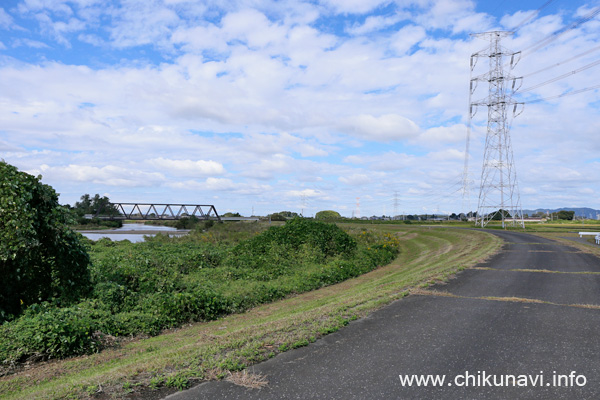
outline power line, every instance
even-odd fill
[[[589,91],[593,90],[600,89],[600,85],[595,85],[597,86],[593,86],[573,91],[568,91],[559,95],[547,97],[540,99],[532,100],[524,102],[524,104],[528,104],[546,101],[563,97],[578,94]]]
[[[369,210],[367,213],[382,207],[388,206],[397,200],[399,205],[400,201],[405,208],[416,210],[426,206],[433,206],[452,199],[459,200],[459,196],[462,191],[462,182],[459,175],[454,178],[448,179],[445,185],[438,185],[415,195],[417,197],[401,195],[404,192],[398,191],[398,197],[395,192],[393,197],[389,196],[381,197],[370,199],[362,197],[356,202],[355,207],[360,203],[360,211]],[[358,210],[352,211],[355,217]]]
[[[534,11],[526,18],[520,23],[511,30],[513,33],[517,31],[528,22],[535,17],[546,7],[551,4],[554,0],[548,0],[540,7],[536,10]]]
[[[578,27],[588,21],[596,17],[600,12],[600,6],[594,9],[589,13],[573,22],[567,26],[554,32],[545,38],[538,42],[533,44],[521,51],[523,57],[524,57],[546,46],[564,34]]]
[[[595,47],[577,55],[558,63],[548,66],[536,71],[522,76],[523,78],[532,76],[533,75],[543,72],[574,60],[578,58],[582,57],[598,50],[600,50],[600,45]]]
[[[600,65],[600,59],[591,63],[572,71],[556,77],[546,81],[540,83],[524,89],[520,90],[520,92],[527,92],[557,81],[573,75],[593,67],[599,65]]]

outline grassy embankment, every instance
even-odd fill
[[[400,239],[400,256],[390,264],[353,279],[265,305],[256,307],[244,313],[231,315],[214,321],[197,323],[150,338],[123,342],[116,348],[108,349],[94,355],[36,364],[17,373],[0,378],[0,396],[4,398],[56,398],[93,396],[100,391],[105,395],[122,395],[129,392],[164,387],[184,388],[195,382],[205,379],[218,379],[289,349],[306,345],[324,335],[332,332],[392,301],[405,296],[410,288],[425,285],[445,279],[456,271],[472,266],[500,248],[500,239],[483,232],[450,229],[388,225],[378,225],[369,228],[397,235]],[[343,225],[358,232],[363,229],[361,225]]]
[[[600,221],[594,220],[586,220],[584,221],[559,221],[549,222],[542,224],[526,224],[526,232],[550,239],[559,241],[566,245],[577,248],[582,251],[600,256],[600,245],[595,244],[594,236],[583,236],[584,240],[588,244],[568,239],[571,238],[579,238],[578,232],[600,232]]]

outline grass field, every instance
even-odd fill
[[[393,301],[407,295],[411,288],[422,287],[446,279],[456,272],[474,265],[500,249],[501,241],[496,237],[481,231],[395,225],[376,225],[369,228],[396,235],[400,240],[400,256],[390,264],[353,279],[251,309],[243,313],[231,315],[214,321],[191,324],[150,338],[137,338],[93,355],[33,364],[16,373],[0,378],[0,397],[8,399],[54,398],[121,397],[140,392],[145,396],[164,393],[165,388],[183,389],[200,380],[234,377],[235,372],[287,350],[304,346]],[[345,229],[361,229],[362,225],[343,224]]]

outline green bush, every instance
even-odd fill
[[[11,323],[6,323],[0,326],[0,358],[3,362],[12,361],[18,361],[32,356],[40,359],[59,358],[76,354],[84,354],[96,351],[100,348],[99,340],[94,338],[94,334],[100,327],[99,321],[110,319],[109,314],[102,311],[79,307],[58,308],[46,302],[38,305],[33,305],[19,318]]]
[[[14,167],[4,162],[0,162],[0,277],[0,322],[9,319],[18,314],[26,307],[42,301],[58,298],[67,303],[72,303],[90,290],[90,283],[88,271],[89,258],[79,235],[68,228],[71,214],[63,207],[58,204],[58,197],[51,187],[40,182],[41,177],[35,177],[19,171]]]
[[[315,214],[315,219],[318,220],[322,220],[329,221],[338,220],[342,218],[340,214],[338,212],[331,210],[323,210],[325,211],[320,211]]]
[[[254,224],[219,224],[209,231],[180,238],[150,238],[144,243],[116,242],[101,240],[90,246],[91,259],[90,274],[93,287],[88,299],[72,306],[61,308],[59,301],[30,307],[21,317],[0,326],[0,363],[23,360],[31,357],[50,358],[84,354],[101,349],[103,336],[157,335],[162,329],[179,326],[188,322],[214,319],[229,313],[237,312],[293,294],[312,290],[363,274],[391,261],[398,253],[399,242],[395,236],[362,230],[353,237],[335,225],[299,218],[278,227],[272,227],[262,232]]]
[[[295,218],[288,221],[285,225],[271,228],[257,236],[239,245],[234,249],[233,253],[249,253],[254,256],[267,253],[272,245],[287,246],[290,251],[298,251],[302,245],[306,244],[318,248],[325,256],[345,255],[349,255],[355,250],[357,245],[355,240],[351,236],[335,225],[311,220],[303,218]]]

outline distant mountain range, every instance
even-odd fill
[[[562,208],[554,209],[543,208],[539,208],[535,210],[523,210],[523,214],[526,214],[530,216],[538,212],[550,213],[554,213],[560,211],[574,211],[576,217],[583,217],[591,219],[599,219],[600,211],[595,209],[583,207],[583,208],[566,207]]]

